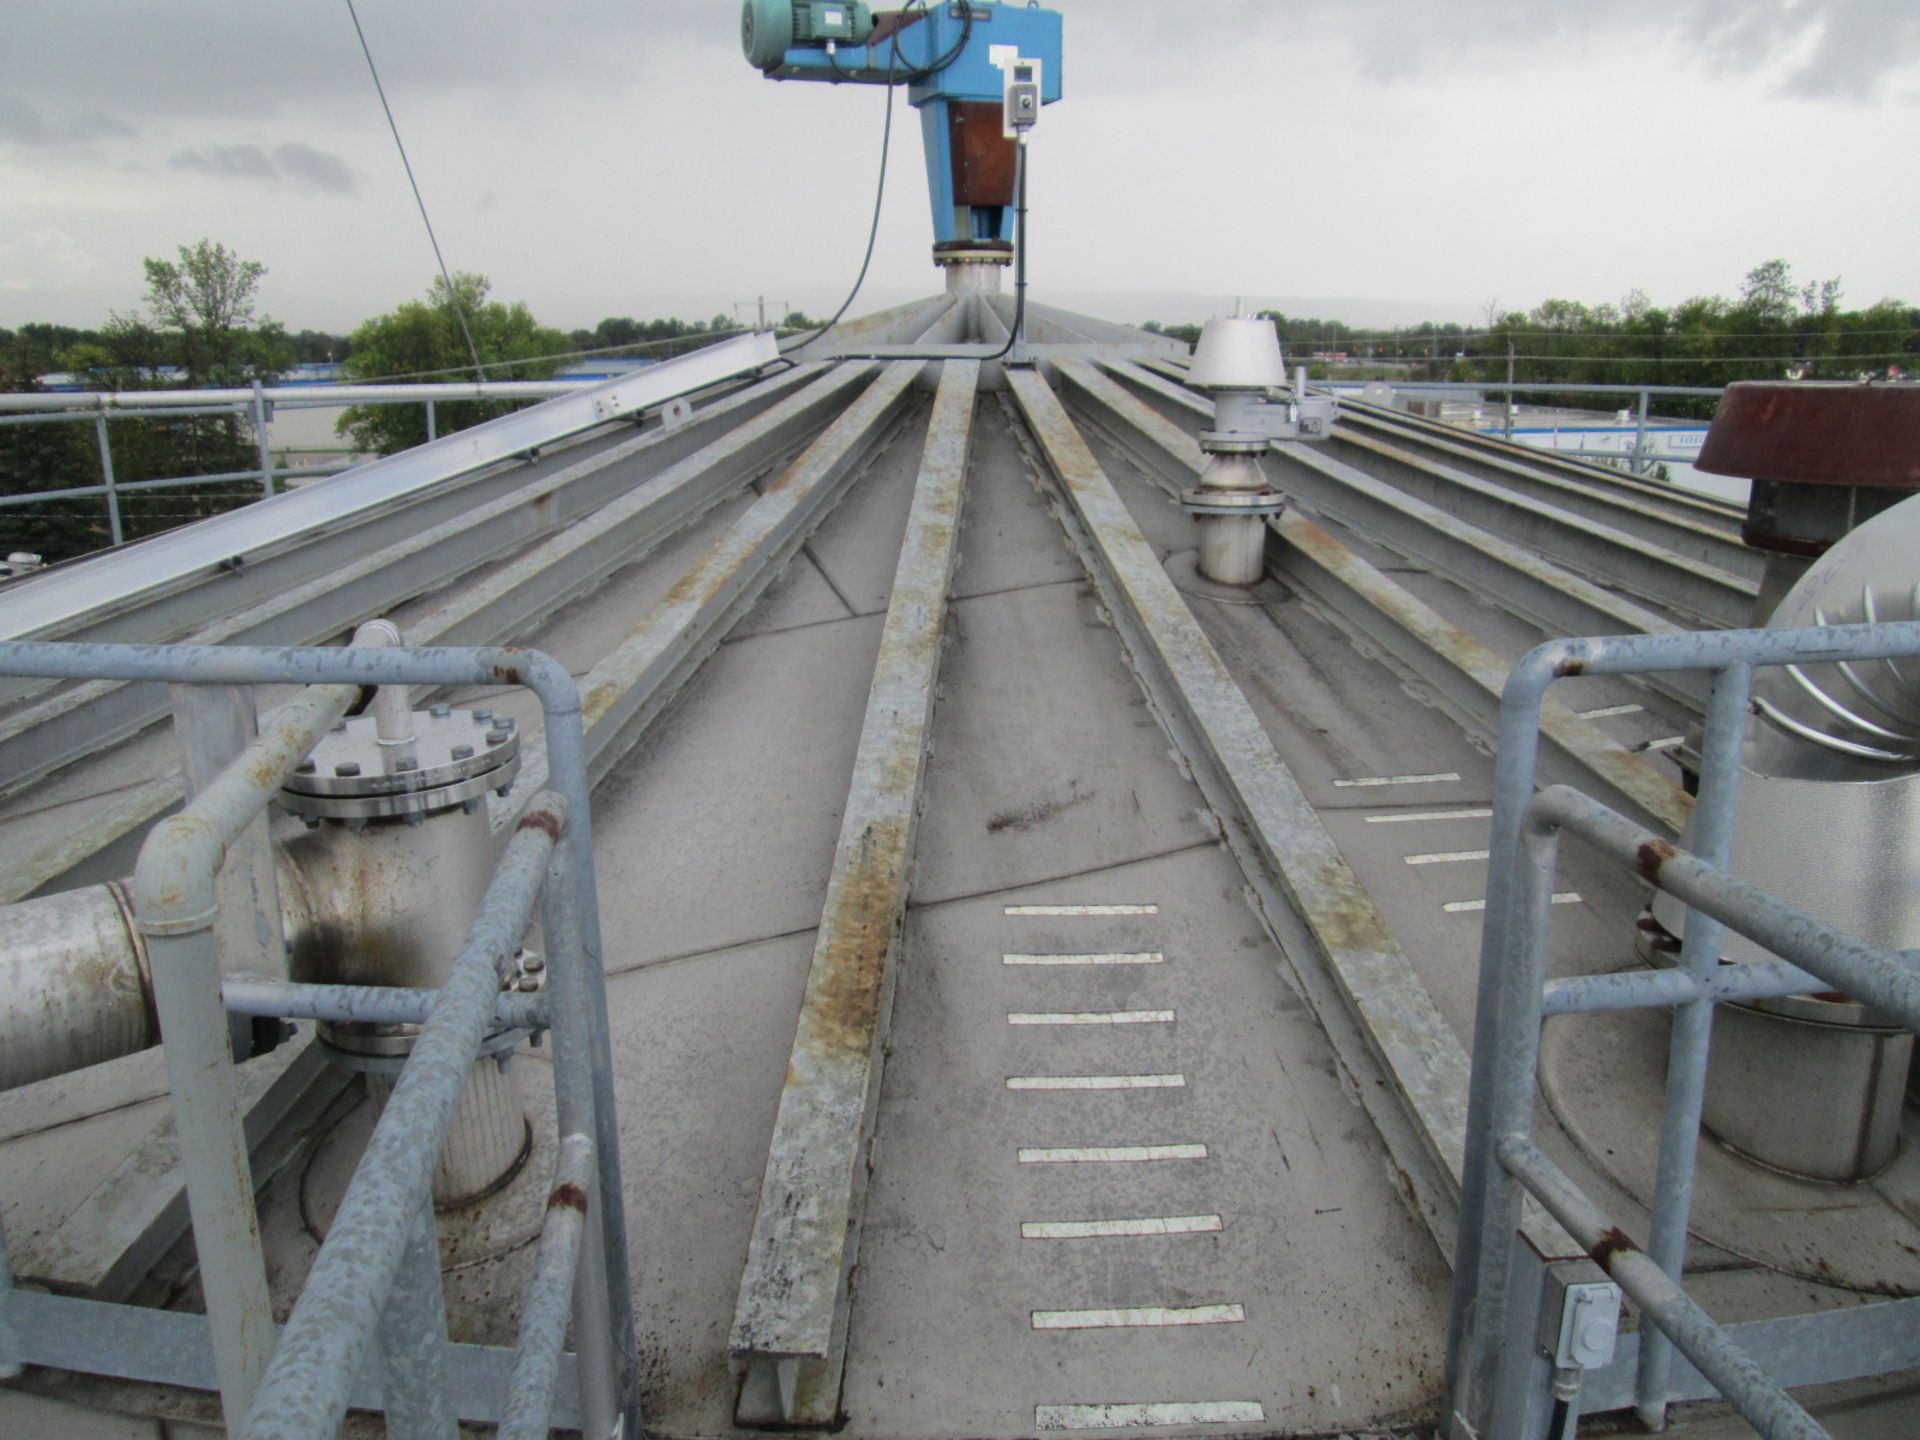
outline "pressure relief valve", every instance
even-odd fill
[[[1204,327],[1189,374],[1191,384],[1214,393],[1215,424],[1198,437],[1208,460],[1197,488],[1182,493],[1182,507],[1195,516],[1201,528],[1200,571],[1206,578],[1225,585],[1252,586],[1264,576],[1265,519],[1283,509],[1286,497],[1269,485],[1258,459],[1275,440],[1326,440],[1338,412],[1334,397],[1309,395],[1304,367],[1293,378],[1291,390],[1275,327],[1267,319],[1238,315],[1214,318]]]

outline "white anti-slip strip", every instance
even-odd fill
[[[1119,916],[1158,915],[1157,904],[1027,904],[1006,906],[1003,913],[1008,916],[1038,917],[1051,916]]]
[[[1081,1309],[1031,1312],[1031,1324],[1033,1329],[1062,1330],[1110,1328],[1151,1328],[1177,1326],[1241,1323],[1246,1319],[1241,1304],[1216,1304],[1185,1307],[1152,1306],[1105,1309]]]
[[[1003,954],[1003,964],[1009,966],[1120,966],[1155,965],[1164,963],[1164,952],[1113,952],[1105,953],[1040,954],[1024,953]]]
[[[1014,1012],[1007,1015],[1008,1024],[1016,1026],[1102,1026],[1174,1023],[1176,1016],[1173,1010],[1138,1010],[1134,1011],[1040,1013],[1030,1012]]]
[[[1039,1405],[1035,1411],[1035,1428],[1040,1431],[1094,1430],[1232,1424],[1261,1424],[1266,1419],[1262,1404],[1252,1401],[1056,1405]]]
[[[1447,913],[1477,913],[1485,910],[1487,902],[1483,899],[1451,902],[1445,904],[1442,909]],[[1562,892],[1552,895],[1552,905],[1564,905],[1581,903],[1583,897],[1577,892]]]
[[[1022,1164],[1083,1163],[1137,1163],[1207,1159],[1208,1147],[1200,1142],[1149,1145],[1070,1147],[1023,1147],[1018,1152],[1018,1161]]]
[[[1016,1076],[1007,1078],[1006,1088],[1018,1091],[1058,1091],[1184,1088],[1187,1082],[1184,1074],[1170,1074],[1041,1076]]]
[[[1469,808],[1434,812],[1396,813],[1366,816],[1365,823],[1372,824],[1395,823],[1410,823],[1426,821],[1442,821],[1462,819],[1484,819],[1492,817],[1491,808]]]
[[[1361,777],[1332,780],[1335,788],[1372,788],[1403,785],[1426,784],[1458,782],[1461,778],[1458,773],[1446,772],[1431,774]]]
[[[1486,850],[1467,850],[1465,851],[1439,852],[1412,855],[1404,857],[1404,863],[1415,866],[1488,860],[1490,852]]]
[[[1220,1215],[1185,1216],[1081,1221],[1025,1222],[1021,1226],[1022,1237],[1028,1239],[1069,1239],[1172,1236],[1221,1232],[1225,1227]]]

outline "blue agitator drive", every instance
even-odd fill
[[[1014,241],[1016,166],[1014,135],[1034,121],[1032,94],[1036,88],[1042,105],[1062,98],[1062,16],[1036,5],[967,0],[930,4],[922,0],[888,12],[838,0],[745,0],[741,36],[747,59],[771,79],[908,85],[910,103],[920,111],[933,217],[936,264],[1007,262]]]

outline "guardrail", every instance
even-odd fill
[[[1612,1397],[1604,1409],[1632,1402],[1647,1425],[1661,1429],[1669,1402],[1703,1393],[1675,1381],[1674,1348],[1765,1437],[1825,1437],[1826,1433],[1783,1387],[1875,1375],[1920,1364],[1920,1299],[1722,1327],[1680,1289],[1715,1004],[1839,988],[1920,1031],[1920,974],[1901,956],[1864,945],[1726,874],[1754,667],[1892,659],[1920,655],[1920,621],[1802,630],[1735,631],[1549,642],[1513,669],[1503,694],[1460,1226],[1446,1372],[1450,1440],[1527,1440],[1573,1433],[1583,1383]],[[1650,1237],[1644,1252],[1535,1147],[1532,1136],[1541,1029],[1546,1016],[1666,1006],[1675,1010]],[[1682,671],[1713,672],[1690,854],[1576,791],[1557,786],[1533,794],[1544,692],[1561,676]],[[1557,851],[1562,833],[1576,834],[1610,862],[1632,870],[1688,904],[1679,969],[1546,980]],[[1538,1200],[1641,1309],[1638,1344],[1600,1370],[1557,1369],[1538,1344],[1544,1289],[1556,1274],[1567,1280],[1561,1257],[1540,1255],[1521,1235],[1521,1205],[1526,1194]],[[1729,967],[1719,964],[1724,926],[1784,958]]]
[[[17,1290],[0,1242],[0,1376],[27,1364],[220,1391],[228,1431],[247,1440],[333,1436],[349,1407],[380,1409],[399,1440],[450,1437],[459,1419],[492,1423],[521,1440],[562,1424],[595,1439],[640,1434],[630,1291],[579,693],[564,668],[539,652],[501,649],[271,648],[24,643],[0,644],[0,674],[231,686],[297,682],[311,687],[145,843],[135,881],[135,916],[146,938],[207,1315],[203,1317]],[[223,1000],[214,880],[230,840],[251,824],[362,685],[506,684],[531,688],[542,700],[549,779],[504,851],[446,982],[437,992],[241,983]],[[424,1023],[284,1329],[273,1327],[228,1026],[228,1013],[362,1020],[379,1007]],[[449,1343],[431,1201],[432,1172],[487,1029],[531,1021],[551,1029],[559,1145],[554,1181],[513,1351]],[[543,901],[550,991],[544,1012],[501,994],[502,974],[538,901]],[[562,1353],[570,1313],[577,1351],[570,1365]]]
[[[491,382],[454,384],[267,387],[139,392],[41,392],[0,395],[0,427],[93,421],[102,479],[98,485],[0,495],[0,510],[62,500],[104,497],[111,544],[125,541],[119,498],[122,494],[217,483],[258,482],[262,498],[274,495],[276,480],[294,476],[306,481],[340,473],[359,461],[336,465],[275,466],[267,428],[277,409],[318,409],[352,405],[424,405],[428,442],[438,439],[437,403],[450,402],[541,400],[574,393],[603,381],[580,380],[544,382]],[[258,444],[259,465],[248,470],[127,482],[116,480],[107,419],[168,419],[228,414],[249,420]]]
[[[1626,452],[1548,449],[1548,453],[1578,458],[1611,461],[1626,460],[1631,474],[1644,475],[1648,463],[1647,440],[1651,420],[1650,403],[1654,396],[1719,397],[1725,393],[1725,386],[1628,385],[1562,383],[1420,381],[1399,385],[1392,382],[1324,381],[1324,388],[1337,391],[1363,389],[1367,383],[1386,384],[1398,389],[1445,393],[1506,394],[1501,437],[1512,444],[1515,436],[1515,394],[1615,395],[1636,397],[1634,445]]]

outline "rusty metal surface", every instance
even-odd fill
[[[1797,484],[1920,489],[1920,386],[1748,381],[1727,387],[1695,467],[1710,473]]]
[[[1004,133],[1005,113],[1001,103],[953,101],[948,104],[949,125],[952,144],[952,179],[956,206],[1006,207],[1013,204],[1016,175],[1016,146]]]
[[[1051,390],[1037,374],[1016,372],[1009,377],[1014,396],[1067,500],[1087,559],[1134,659],[1216,811],[1249,879],[1266,901],[1264,912],[1348,1068],[1356,1075],[1362,1101],[1389,1148],[1407,1198],[1445,1253],[1451,1253],[1459,1168],[1465,1145],[1467,1056],[1220,659]]]
[[[742,1423],[830,1425],[838,1413],[847,1334],[848,1278],[857,1261],[870,1141],[879,1095],[918,807],[953,569],[980,365],[974,362],[945,363],[883,633],[820,928],[799,1017],[729,1343],[730,1355],[745,1374],[738,1415]]]

